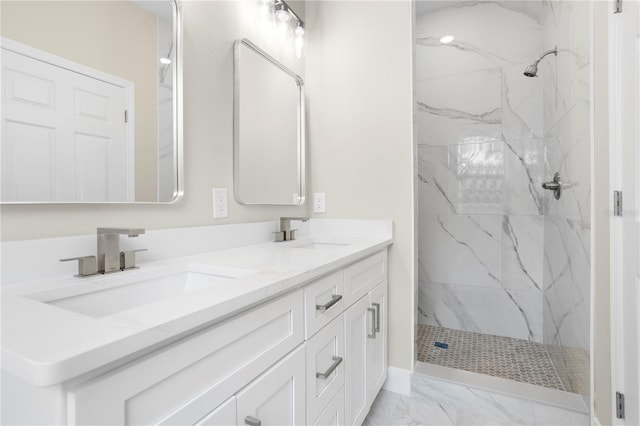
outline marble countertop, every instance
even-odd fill
[[[269,299],[301,287],[315,279],[383,249],[392,243],[392,236],[374,235],[367,237],[349,237],[320,241],[328,244],[310,245],[312,239],[281,243],[263,243],[162,260],[141,263],[139,269],[111,274],[80,278],[72,277],[23,283],[4,287],[2,293],[2,346],[3,368],[34,385],[47,386],[63,382],[131,356],[142,354],[205,326],[209,326]],[[234,279],[221,290],[219,286],[189,292],[104,316],[95,317],[78,313],[35,300],[48,292],[72,292],[80,286],[106,289],[128,280],[135,275],[141,279],[173,270],[181,271],[188,265],[243,269],[246,275]]]

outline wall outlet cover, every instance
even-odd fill
[[[228,207],[227,188],[212,188],[213,198],[213,215],[214,219],[223,218],[228,217]]]
[[[326,202],[325,193],[314,193],[313,196],[313,212],[316,213],[325,213],[326,211]]]

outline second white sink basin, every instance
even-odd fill
[[[294,248],[301,249],[333,249],[347,246],[350,245],[345,243],[323,242],[311,242],[305,244],[294,247]]]
[[[79,284],[70,288],[40,293],[29,297],[59,308],[94,317],[102,317],[199,290],[221,288],[229,285],[237,278],[254,273],[256,271],[232,268],[197,265],[188,265],[184,267],[155,270],[150,274],[145,271],[132,271],[129,276],[107,276],[103,279]]]

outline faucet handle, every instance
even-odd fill
[[[63,262],[78,260],[78,276],[86,276],[93,275],[97,273],[97,265],[96,256],[83,256],[79,257],[60,259],[61,262]]]
[[[120,252],[120,270],[132,269],[136,268],[135,255],[138,252],[147,251],[147,249],[138,249],[125,251]]]

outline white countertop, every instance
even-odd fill
[[[308,239],[282,243],[263,243],[162,260],[140,263],[137,270],[80,278],[66,277],[53,280],[28,282],[3,287],[2,295],[2,344],[3,368],[34,385],[47,386],[60,383],[127,357],[171,341],[196,329],[213,324],[283,293],[294,290],[331,271],[336,270],[383,249],[392,243],[391,234],[374,234],[365,237],[347,236],[338,239],[329,237]],[[256,272],[235,279],[223,288],[206,288],[100,317],[88,316],[47,304],[33,299],[34,295],[49,291],[64,291],[82,285],[107,288],[132,277],[126,274],[136,274],[143,279],[168,268],[177,270],[191,264],[245,269]],[[318,242],[348,244],[299,247],[314,240]]]

